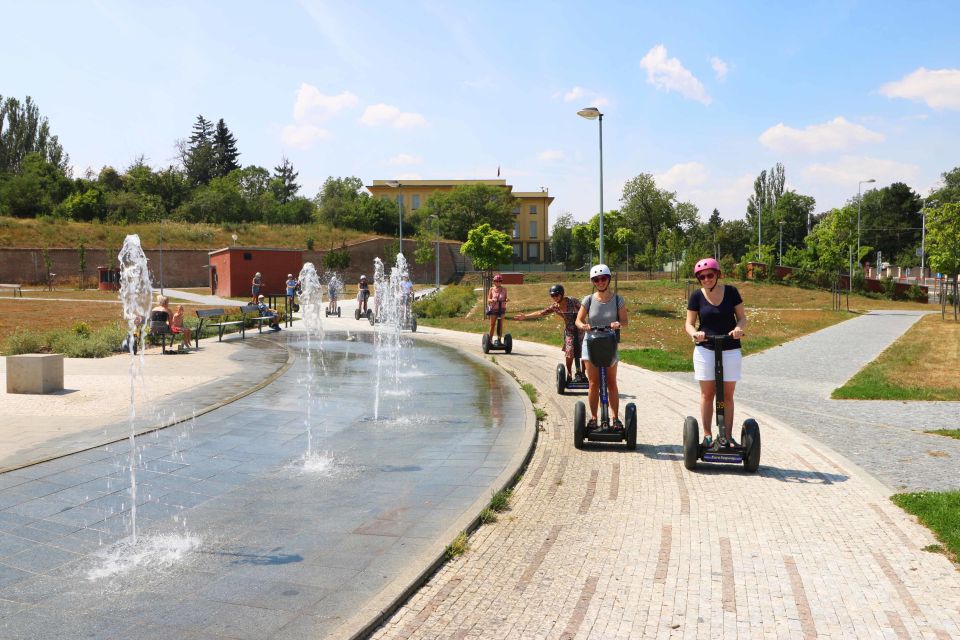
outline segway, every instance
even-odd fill
[[[508,354],[512,353],[512,335],[508,333],[501,340],[499,336],[502,336],[502,318],[499,314],[496,320],[496,331],[498,338],[495,340],[485,332],[482,337],[482,349],[485,355],[491,351],[497,351],[501,350]]]
[[[756,472],[759,466],[761,451],[761,443],[759,425],[755,419],[749,418],[743,421],[740,445],[728,441],[725,434],[724,415],[725,404],[724,399],[722,350],[724,345],[729,345],[734,339],[728,335],[708,335],[705,339],[714,343],[716,392],[715,396],[716,436],[709,447],[704,447],[700,441],[698,421],[690,415],[685,419],[683,432],[684,466],[689,470],[694,470],[699,459],[705,462],[736,464],[742,463],[745,469],[750,472]]]
[[[602,327],[592,327],[585,337],[587,343],[591,363],[599,368],[600,420],[595,428],[588,428],[586,420],[586,405],[581,401],[576,402],[574,416],[574,446],[578,449],[583,449],[584,441],[611,442],[626,441],[627,450],[634,450],[636,446],[637,432],[636,406],[633,402],[626,404],[622,429],[612,426],[609,417],[609,403],[606,370],[612,363],[616,352],[617,336],[613,329]]]
[[[341,309],[339,305],[336,307],[336,311],[331,310],[329,306],[325,309],[325,317],[329,317],[332,316],[341,317]],[[359,314],[359,307],[356,312]]]
[[[585,375],[582,370],[582,366],[580,358],[575,358],[575,373],[573,378],[568,380],[567,378],[565,362],[558,364],[556,370],[556,388],[558,394],[563,395],[569,391],[589,390],[589,383]]]

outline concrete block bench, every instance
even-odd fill
[[[22,354],[6,357],[6,387],[7,393],[27,394],[44,394],[63,389],[64,377],[63,354]]]

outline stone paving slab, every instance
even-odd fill
[[[537,388],[548,415],[534,455],[515,491],[512,510],[472,534],[468,553],[443,567],[375,632],[373,638],[737,638],[960,637],[960,573],[943,555],[923,550],[935,542],[931,533],[888,501],[889,490],[847,459],[746,402],[737,404],[738,417],[757,416],[762,428],[763,455],[759,472],[751,475],[738,466],[703,464],[688,472],[682,464],[682,424],[685,416],[698,412],[694,384],[626,365],[620,365],[620,391],[639,405],[639,448],[627,453],[622,445],[599,445],[579,452],[572,445],[572,412],[576,398],[554,393],[553,371],[561,356],[556,349],[515,341],[515,356],[497,355],[497,362]],[[449,337],[467,349],[478,339]]]

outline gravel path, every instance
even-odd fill
[[[929,429],[960,429],[960,403],[946,402],[831,400],[829,395],[875,358],[923,316],[924,312],[898,311],[875,311],[744,359],[744,381],[737,388],[737,398],[829,446],[863,468],[893,491],[960,490],[960,440],[923,433]],[[679,380],[692,381],[691,373],[671,374]],[[738,422],[747,416],[738,413]]]

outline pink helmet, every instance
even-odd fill
[[[694,268],[694,276],[698,275],[701,271],[710,270],[714,270],[720,273],[721,269],[718,261],[713,258],[704,258],[697,262]]]
[[[493,280],[494,282],[498,282],[502,281],[502,276],[499,274],[497,274],[493,276]]]

